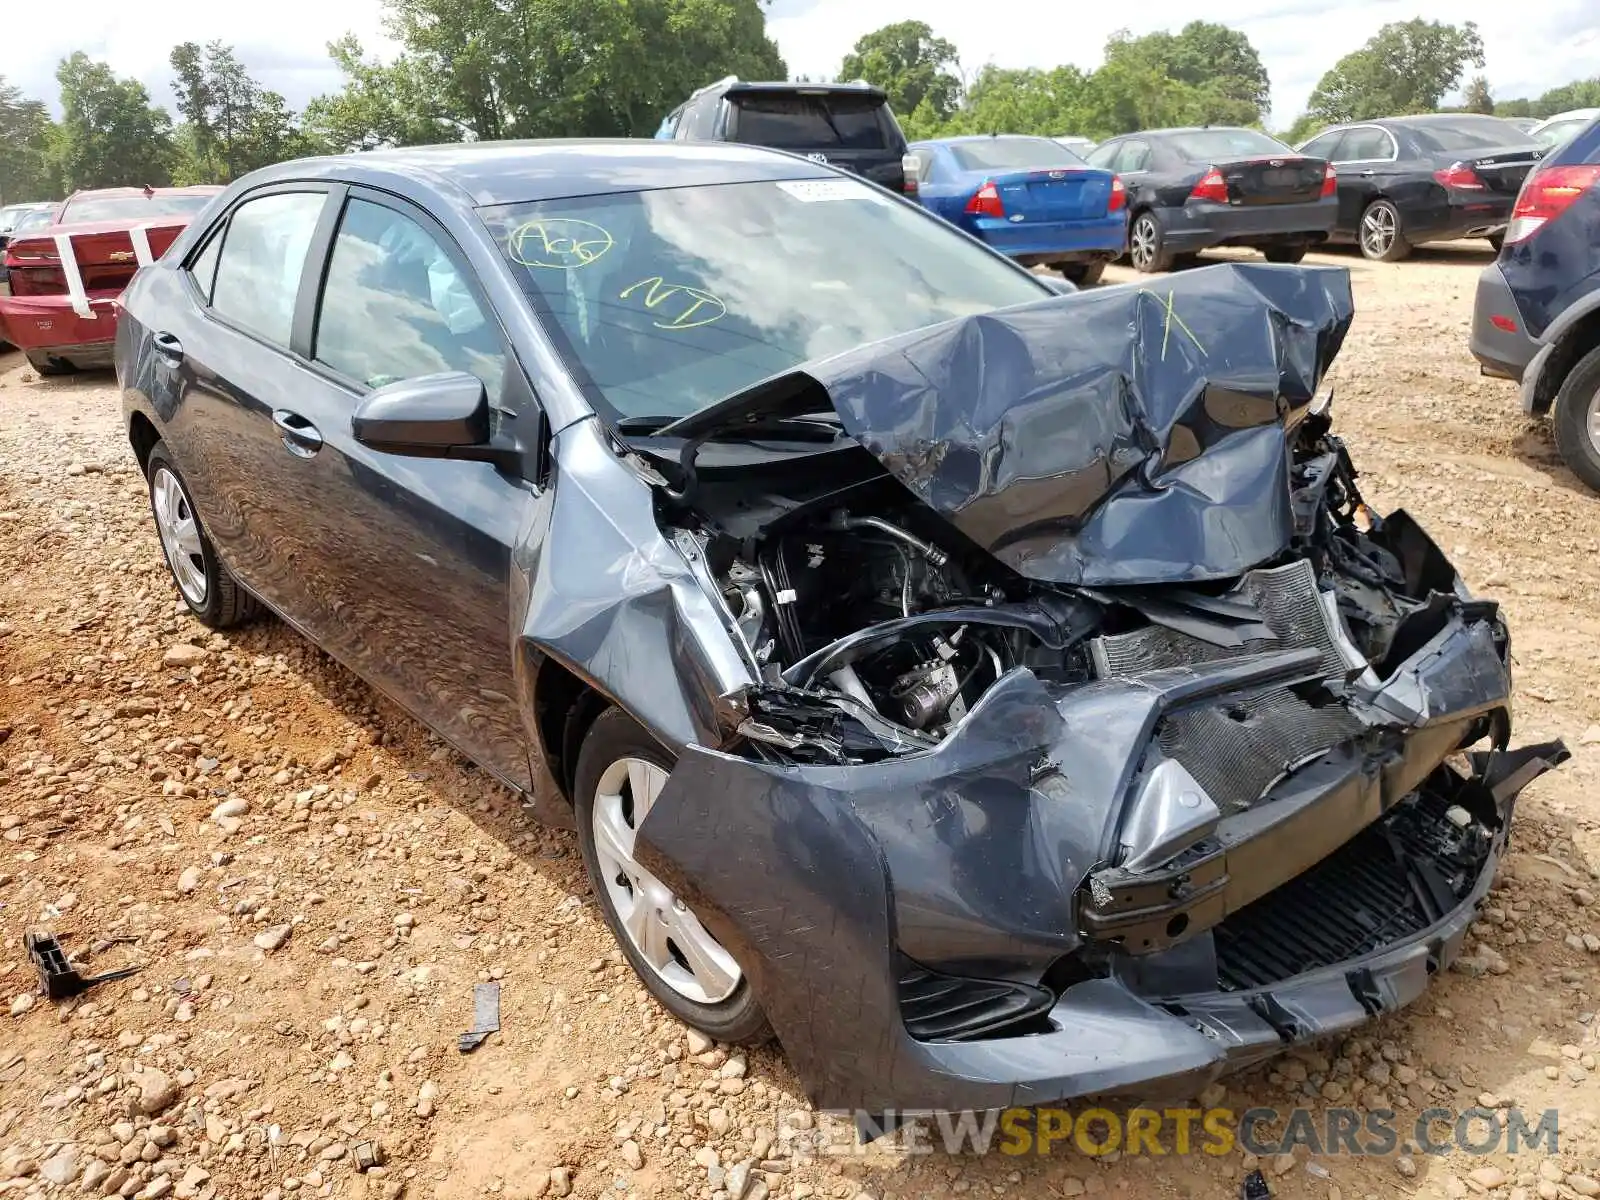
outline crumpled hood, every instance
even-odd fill
[[[854,350],[805,368],[826,389],[848,432],[918,497],[987,551],[1029,579],[1064,584],[1097,585],[1185,582],[1233,577],[1285,550],[1291,535],[1289,431],[1308,408],[1353,319],[1350,279],[1346,268],[1224,264],[1135,285],[1100,289],[955,321]]]

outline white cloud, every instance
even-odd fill
[[[1138,6],[1108,6],[1045,0],[1021,0],[998,9],[968,0],[775,0],[768,26],[794,72],[831,76],[858,36],[891,22],[916,17],[956,44],[968,72],[990,61],[1004,67],[1096,66],[1107,36],[1124,24],[1137,33],[1177,27],[1198,16],[1244,30],[1263,56],[1272,80],[1275,121],[1286,125],[1297,115],[1322,72],[1342,55],[1356,48],[1385,22],[1419,17],[1453,22],[1476,20],[1485,42],[1490,86],[1498,97],[1537,95],[1555,85],[1594,74],[1600,57],[1600,7],[1591,0],[1542,0],[1540,4],[1510,5],[1501,0],[1352,0],[1332,10],[1320,0],[1223,0],[1200,12],[1187,0],[1149,0]],[[338,87],[340,77],[325,55],[326,42],[353,30],[373,52],[391,48],[382,34],[380,0],[278,0],[270,4],[221,4],[213,0],[76,0],[67,19],[28,23],[28,53],[5,64],[6,80],[56,106],[55,62],[78,48],[145,82],[156,102],[171,105],[169,51],[176,40],[219,40],[232,44],[255,76],[299,107],[312,96]]]

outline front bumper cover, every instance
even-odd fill
[[[1160,884],[1160,912],[1140,914],[1144,929],[1170,932],[1139,945],[1127,928],[1095,930],[1091,911],[1122,919],[1149,899],[1136,880],[1092,888],[1114,854],[1124,801],[1162,711],[1199,690],[1230,687],[1261,664],[1234,660],[1138,681],[1106,680],[1054,695],[1023,669],[1004,676],[939,748],[865,767],[780,766],[689,747],[640,829],[640,858],[690,904],[743,965],[812,1101],[821,1108],[862,1112],[1004,1108],[1132,1089],[1184,1091],[1301,1041],[1342,1030],[1416,999],[1430,974],[1453,961],[1504,847],[1516,793],[1527,781],[1567,756],[1559,743],[1477,759],[1470,785],[1493,795],[1493,844],[1469,893],[1429,927],[1371,952],[1248,992],[1219,990],[1210,928],[1395,809],[1446,757],[1489,727],[1509,730],[1510,677],[1488,621],[1465,601],[1439,632],[1360,702],[1372,723],[1365,738],[1287,774],[1270,799],[1221,824],[1213,874]],[[1093,953],[1110,969],[1059,988],[1046,1031],[968,1041],[918,1042],[901,1019],[897,966],[905,957],[955,975],[991,977],[1022,962],[1041,967]]]

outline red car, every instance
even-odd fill
[[[111,365],[117,317],[115,302],[138,268],[160,256],[188,223],[223,188],[211,185],[180,188],[115,188],[80,191],[65,199],[50,226],[18,232],[5,248],[4,264],[9,294],[0,293],[0,338],[19,346],[40,375]]]

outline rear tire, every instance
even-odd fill
[[[1302,261],[1309,251],[1309,244],[1302,243],[1295,245],[1279,245],[1263,247],[1262,252],[1267,262],[1278,264],[1296,264]]]
[[[1086,263],[1070,263],[1058,264],[1056,268],[1065,279],[1080,287],[1097,285],[1101,280],[1107,264],[1102,259]]]
[[[46,353],[29,350],[24,352],[28,361],[39,377],[59,376],[75,373],[76,368],[68,361],[52,357]]]
[[[158,442],[151,452],[145,469],[151,505],[163,554],[183,602],[198,620],[211,629],[225,629],[247,622],[260,613],[260,603],[236,581],[218,559],[193,504],[186,485],[164,444]]]
[[[577,831],[584,863],[600,912],[636,975],[656,1000],[679,1020],[720,1042],[753,1045],[772,1039],[772,1030],[742,968],[699,922],[695,915],[632,857],[632,838],[655,795],[636,796],[633,781],[653,779],[656,792],[675,765],[674,759],[628,714],[614,707],[599,715],[585,736],[578,758],[573,796]],[[729,990],[729,976],[738,976]]]
[[[1394,204],[1385,198],[1372,201],[1363,212],[1358,229],[1358,244],[1363,256],[1372,261],[1397,262],[1407,257],[1413,248],[1405,238],[1399,213]]]
[[[1600,493],[1600,348],[1593,349],[1572,368],[1557,395],[1553,411],[1553,422],[1556,445],[1565,464],[1592,490]]]
[[[1146,210],[1135,217],[1129,229],[1128,256],[1135,270],[1145,274],[1165,272],[1171,269],[1174,256],[1165,246],[1163,233],[1159,222],[1150,211]]]

